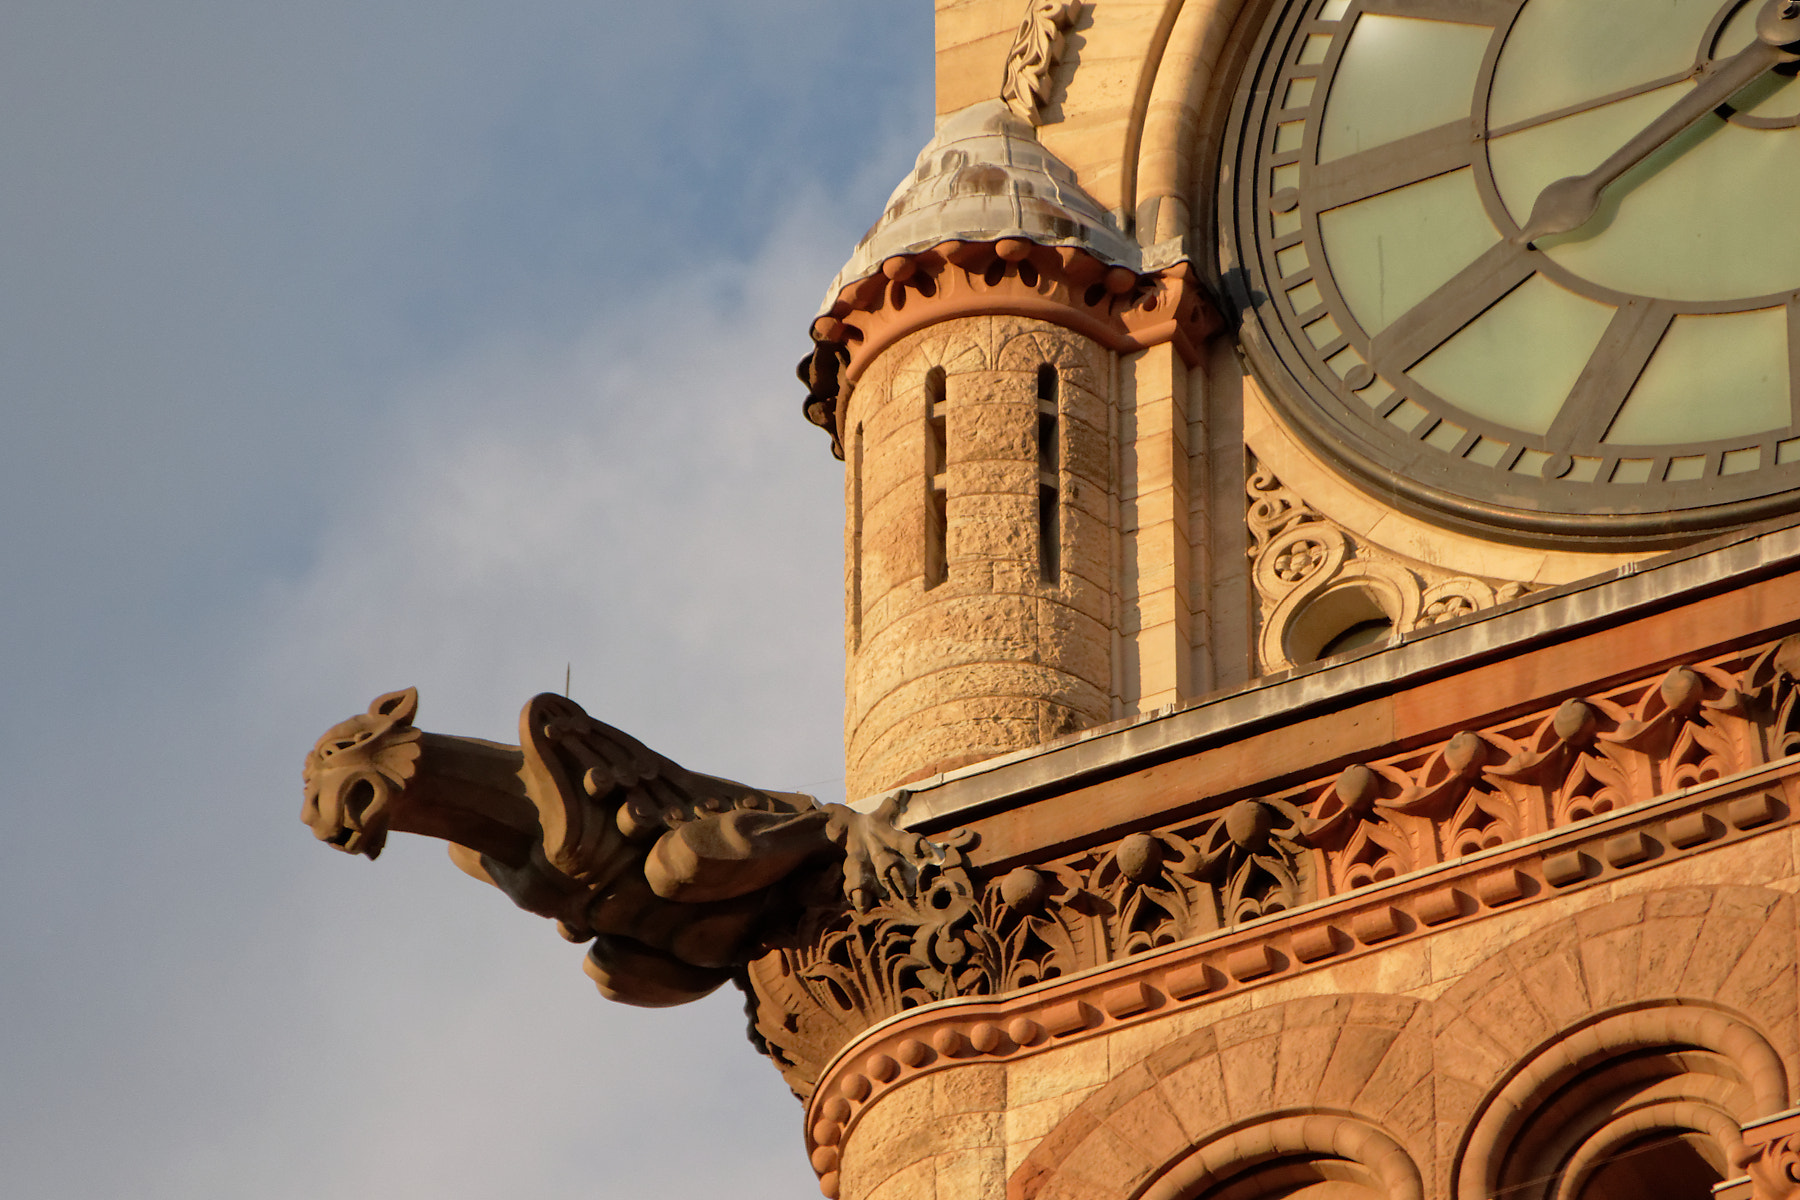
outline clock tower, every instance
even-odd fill
[[[731,982],[746,994],[752,1039],[803,1102],[805,1150],[830,1200],[1796,1200],[1800,1195],[1800,246],[1800,0],[938,0],[936,131],[819,306],[802,366],[806,414],[844,463],[847,807],[691,772],[554,694],[525,703],[516,746],[414,729],[419,695],[394,691],[325,733],[306,760],[304,819],[323,842],[372,859],[394,831],[444,838],[457,865],[585,946],[585,970],[611,1000],[679,1005]]]
[[[852,791],[944,850],[916,906],[842,921],[749,966],[756,1033],[808,1103],[808,1145],[825,1194],[845,1200],[972,1197],[1196,1200],[1797,1195],[1800,1077],[1796,805],[1800,805],[1800,243],[1784,229],[1800,177],[1800,6],[1777,0],[1098,0],[938,0],[938,131],[827,295],[813,328],[806,411],[846,461],[847,750]]]

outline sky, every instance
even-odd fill
[[[8,0],[0,25],[0,813],[0,1194],[38,1198],[801,1198],[818,1193],[801,1144],[801,1108],[748,1042],[735,990],[680,1009],[636,1010],[602,1001],[579,968],[583,950],[449,865],[440,843],[396,836],[377,864],[329,851],[300,824],[300,762],[316,736],[384,691],[417,685],[422,728],[513,742],[522,703],[569,680],[577,702],[693,769],[842,799],[842,468],[802,416],[793,368],[823,289],[930,134],[931,6],[911,3],[312,0],[300,6],[221,0]]]

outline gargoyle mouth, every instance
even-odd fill
[[[338,795],[335,828],[321,829],[315,826],[316,835],[331,846],[351,854],[363,854],[372,859],[380,853],[385,839],[385,823],[382,818],[384,790],[366,776],[351,779]]]
[[[372,831],[343,828],[325,840],[332,846],[352,855],[361,854],[373,860],[379,856],[385,841],[384,831]]]

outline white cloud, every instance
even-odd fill
[[[573,694],[593,711],[697,769],[830,796],[841,787],[841,468],[802,418],[793,370],[817,296],[928,131],[895,115],[847,133],[820,101],[872,78],[843,42],[890,17],[820,18],[809,6],[605,12],[578,0],[459,5],[427,16],[393,0],[275,12],[207,0],[163,0],[139,13],[70,0],[22,8],[0,53],[0,144],[21,185],[0,199],[8,286],[0,301],[1,608],[0,756],[7,758],[7,837],[0,846],[0,1152],[8,1193],[57,1200],[127,1197],[804,1197],[812,1192],[795,1102],[747,1043],[735,993],[679,1010],[640,1013],[601,1001],[579,969],[582,950],[451,867],[436,844],[397,838],[377,865],[328,852],[299,823],[298,760],[313,736],[386,689],[418,684],[424,727],[512,741],[519,705],[573,669]],[[750,262],[735,248],[780,221]]]
[[[801,242],[809,214],[797,213],[758,260],[647,294],[644,304],[562,346],[512,338],[411,386],[391,414],[353,449],[366,474],[348,490],[308,572],[275,595],[259,629],[280,631],[262,676],[339,689],[335,708],[420,679],[423,724],[480,719],[487,737],[510,734],[510,715],[534,691],[560,690],[569,664],[575,698],[620,723],[633,719],[700,751],[760,769],[796,771],[811,781],[841,775],[838,695],[841,682],[841,466],[799,414],[800,387],[792,378],[816,280],[831,271],[832,251]],[[494,696],[507,714],[497,731]]]
[[[656,293],[644,307],[561,346],[517,338],[413,384],[377,432],[366,478],[346,495],[309,571],[269,596],[242,704],[277,679],[296,689],[277,704],[293,717],[294,745],[389,688],[419,683],[424,727],[514,741],[514,713],[533,691],[560,689],[564,663],[573,663],[573,694],[590,709],[694,767],[770,786],[841,796],[841,467],[797,412],[801,392],[791,375],[816,283],[834,268],[833,251],[806,243],[810,214],[797,211],[756,261]],[[336,1146],[295,1195],[488,1196],[504,1186],[532,1196],[590,1195],[596,1157],[621,1195],[792,1195],[811,1184],[799,1135],[800,1108],[746,1042],[735,992],[686,1011],[639,1013],[602,1002],[579,972],[580,951],[427,851],[368,867],[308,845],[292,931],[316,1007],[293,1036],[319,1038],[319,1060],[291,1063],[288,1082]],[[355,1062],[353,1093],[337,1086],[341,1061]]]

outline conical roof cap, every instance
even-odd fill
[[[969,106],[947,117],[919,155],[914,169],[894,192],[882,216],[863,238],[849,261],[831,285],[821,311],[829,309],[845,286],[876,273],[888,257],[925,250],[948,240],[975,241],[1021,238],[1043,245],[1076,245],[1110,264],[1139,269],[1140,251],[1135,242],[1116,231],[1107,212],[1079,186],[1073,171],[1040,144],[1033,128],[998,99]]]

